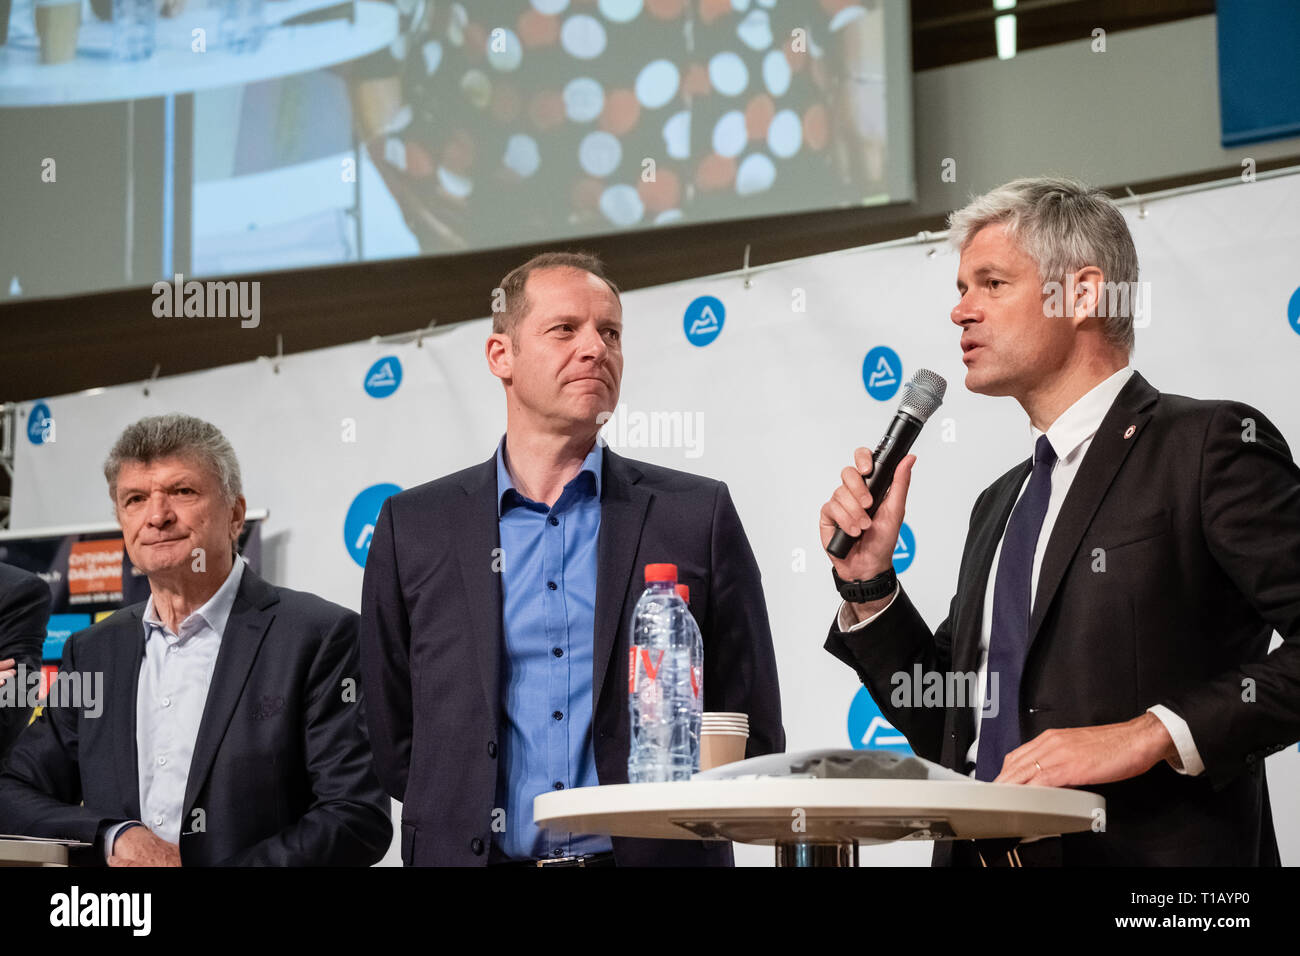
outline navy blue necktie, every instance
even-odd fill
[[[980,723],[975,779],[990,782],[1000,773],[1005,756],[1022,744],[1019,712],[1021,675],[1029,644],[1032,572],[1036,547],[1050,499],[1052,469],[1057,457],[1045,433],[1037,440],[1033,468],[1027,487],[1010,516],[1002,543],[995,583],[984,711]],[[994,688],[992,675],[997,675],[996,716],[990,716]]]

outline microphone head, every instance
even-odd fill
[[[946,388],[946,381],[941,376],[927,369],[918,369],[909,382],[904,385],[903,394],[898,411],[908,414],[924,423],[942,403]]]

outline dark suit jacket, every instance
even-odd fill
[[[37,576],[9,565],[0,564],[0,660],[14,659],[18,674],[15,681],[25,672],[33,673],[39,670],[51,603],[51,595],[48,585]],[[30,719],[32,709],[25,707],[0,707],[0,764]]]
[[[499,547],[496,468],[495,459],[393,496],[382,506],[367,560],[362,601],[362,671],[367,690],[369,726],[380,778],[389,793],[402,802],[401,853],[406,865],[483,865],[487,861],[498,772],[497,752],[501,721],[500,659],[503,646],[501,577],[493,568],[493,549]],[[748,757],[784,750],[775,662],[759,570],[724,483],[622,458],[604,449],[594,634],[593,739],[599,781],[626,784],[629,728],[626,674],[631,613],[640,595],[643,569],[648,562],[675,562],[704,638],[704,709],[749,713]],[[730,865],[730,843],[613,838],[618,865]],[[507,810],[533,815],[531,806]]]
[[[1048,729],[1124,722],[1161,703],[1186,720],[1206,770],[1196,777],[1180,775],[1162,760],[1141,776],[1117,783],[1082,787],[1106,797],[1105,831],[1065,835],[1060,842],[1061,862],[1067,864],[1258,865],[1279,863],[1262,758],[1300,739],[1300,472],[1281,434],[1259,411],[1238,402],[1197,400],[1156,391],[1135,371],[1106,414],[1067,495],[1044,552],[1030,625],[1030,646],[1021,681],[1020,719],[1025,742]],[[977,670],[982,607],[994,552],[1032,460],[1028,458],[993,483],[975,501],[950,614],[933,634],[903,591],[888,610],[859,632],[843,633],[833,623],[825,648],[855,669],[889,721],[903,731],[916,754],[966,774],[974,729],[973,708],[899,708],[890,705],[890,675],[919,663],[925,671],[973,673]],[[952,843],[936,843],[935,864],[951,862]],[[1286,641],[1270,655],[1266,654],[1274,628]]]
[[[246,567],[223,635],[189,771],[179,845],[183,865],[369,865],[381,859],[392,838],[390,806],[376,779],[365,733],[358,681],[357,614],[311,594],[272,586]],[[143,603],[126,607],[67,641],[60,671],[103,675],[102,714],[91,718],[85,708],[49,707],[17,743],[0,778],[0,831],[94,842],[110,824],[140,817],[136,738],[137,687],[144,647]],[[104,862],[98,846],[85,862]]]

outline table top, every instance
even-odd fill
[[[1096,820],[1104,821],[1105,799],[1095,794],[1073,789],[963,781],[915,779],[829,779],[783,777],[771,778],[612,785],[574,789],[540,794],[533,803],[536,824],[555,830],[660,839],[720,839],[764,845],[790,841],[880,843],[906,839],[920,840],[1042,836],[1090,830]]]
[[[6,839],[0,839],[0,866],[9,865],[66,865],[68,861],[68,845],[64,842],[50,842]]]
[[[112,61],[106,54],[111,22],[83,22],[79,33],[77,58],[62,64],[42,64],[34,42],[15,38],[0,49],[0,107],[64,105],[131,100],[238,85],[298,74],[358,59],[390,44],[398,34],[397,7],[377,0],[356,0],[356,23],[344,19],[286,27],[270,24],[261,47],[253,53],[233,53],[217,49],[219,16],[213,11],[197,11],[193,16],[159,20],[156,50],[150,59],[125,63]],[[191,51],[191,29],[203,16],[209,49],[201,54]],[[276,11],[285,15],[299,10]]]

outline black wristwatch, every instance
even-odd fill
[[[832,567],[833,580],[843,600],[850,603],[866,603],[888,597],[893,594],[897,585],[897,578],[892,565],[884,572],[868,580],[843,581]]]

